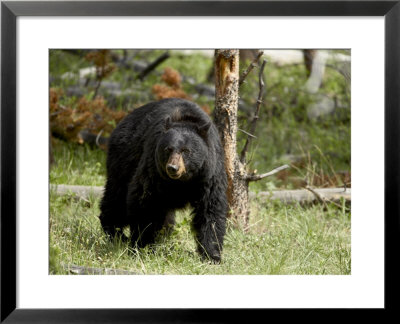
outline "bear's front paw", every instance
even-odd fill
[[[210,248],[212,249],[207,249],[200,246],[199,246],[198,250],[203,260],[210,260],[215,263],[220,263],[221,261],[221,255],[220,250],[216,247]]]
[[[213,262],[217,264],[219,264],[221,261],[221,256],[218,251],[218,254],[214,254],[210,256]]]

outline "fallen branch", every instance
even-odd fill
[[[298,202],[302,203],[305,202],[310,202],[319,201],[313,193],[305,189],[299,189],[295,190],[281,190],[269,192],[260,192],[258,193],[250,192],[250,198],[264,198],[270,200],[280,200],[285,203]],[[79,198],[87,199],[91,197],[99,198],[102,197],[104,188],[102,187],[79,186],[75,185],[67,185],[59,184],[61,185],[50,184],[50,188],[51,192],[57,195],[64,195],[73,194]],[[321,188],[312,190],[317,193],[321,199],[338,202],[343,198],[347,202],[351,202],[351,188],[343,189],[345,188]]]
[[[342,208],[343,207],[339,204],[337,203],[341,200],[339,199],[330,199],[326,197],[322,197],[316,190],[311,188],[308,186],[304,188],[309,191],[315,195],[318,201],[324,205],[326,207],[327,207],[327,203],[331,203],[335,205],[340,208]],[[346,191],[347,190],[346,186],[345,184],[344,191]]]
[[[298,189],[296,190],[281,190],[270,192],[250,193],[250,198],[264,198],[268,200],[279,200],[285,203],[308,203],[319,202],[319,200],[313,193],[308,190],[304,189]],[[319,197],[326,201],[339,203],[343,198],[347,203],[351,202],[351,189],[349,188],[345,189],[341,188],[321,188],[317,189],[313,189],[317,194],[318,192]]]
[[[259,51],[259,52],[257,56],[248,67],[242,74],[239,79],[239,87],[243,84],[245,79],[250,72],[257,66],[257,63],[260,58],[264,53],[263,51]]]
[[[308,186],[306,186],[305,189],[309,191],[313,194],[314,194],[317,199],[320,203],[324,205],[325,209],[327,207],[326,204],[326,202],[320,194],[310,187]]]
[[[50,184],[50,191],[53,192],[58,195],[64,195],[73,194],[79,197],[79,198],[83,198],[86,199],[90,197],[102,197],[104,189],[103,187],[97,186],[90,186],[68,185],[60,184],[58,185],[54,184]]]
[[[62,264],[62,267],[67,271],[72,274],[81,275],[138,275],[138,273],[126,270],[105,268],[104,269],[100,268],[94,268],[82,266],[79,266],[71,264]]]

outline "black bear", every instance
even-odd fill
[[[112,237],[121,232],[124,227],[129,226],[131,233],[131,242],[141,247],[154,242],[157,232],[167,223],[173,223],[174,210],[182,208],[189,204],[193,207],[193,227],[195,231],[200,254],[220,262],[223,241],[226,225],[227,201],[226,195],[227,183],[224,161],[224,154],[217,130],[206,113],[198,105],[183,99],[170,98],[148,104],[136,109],[121,121],[110,136],[107,160],[107,181],[101,205],[100,221],[105,232]]]

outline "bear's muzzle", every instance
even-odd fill
[[[174,152],[170,156],[168,161],[166,165],[166,172],[167,174],[170,178],[175,180],[180,178],[184,173],[186,173],[185,165],[183,159],[182,154]]]

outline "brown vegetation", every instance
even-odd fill
[[[152,90],[158,100],[168,98],[180,98],[184,99],[191,100],[190,96],[186,94],[181,85],[181,77],[179,72],[169,67],[166,67],[163,74],[160,79],[167,84],[157,84],[153,85]]]
[[[182,88],[182,80],[181,76],[179,72],[169,67],[165,67],[163,75],[162,73],[161,80],[166,84],[157,84],[153,85],[152,90],[153,94],[155,95],[158,100],[169,98],[180,98],[189,100],[193,101],[190,95],[187,94]],[[211,108],[207,105],[200,106],[207,114],[211,114]]]
[[[102,97],[97,97],[93,100],[89,100],[84,97],[80,98],[74,107],[67,107],[60,104],[60,98],[63,94],[62,89],[50,88],[50,129],[52,134],[63,139],[82,143],[82,140],[79,134],[82,130],[86,130],[96,135],[102,132],[103,135],[109,135],[117,123],[125,117],[126,112],[122,111],[115,111],[110,109]]]

